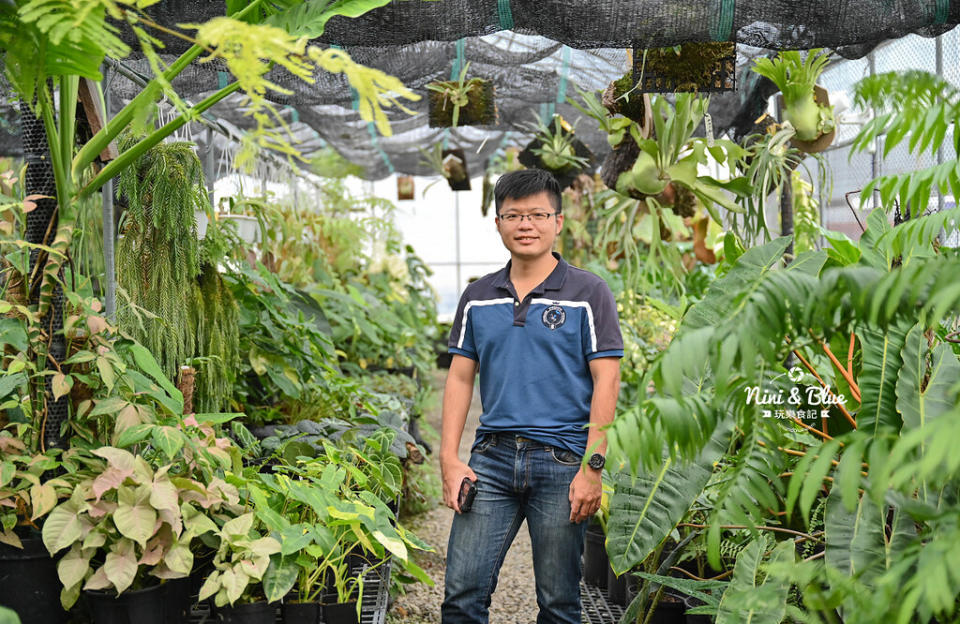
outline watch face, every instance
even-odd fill
[[[587,462],[589,466],[594,469],[600,469],[604,467],[605,463],[605,457],[598,453],[594,453]]]

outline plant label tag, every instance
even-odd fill
[[[706,113],[704,116],[704,121],[707,143],[708,147],[714,147],[714,133],[713,129],[712,118],[710,114]]]

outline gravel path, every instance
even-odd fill
[[[434,588],[421,583],[411,586],[406,594],[397,598],[388,615],[388,622],[408,624],[432,624],[440,622],[440,607],[443,597],[446,546],[454,512],[441,503],[437,508],[415,517],[404,518],[404,525],[408,527],[419,537],[435,548],[437,552],[418,557],[418,562],[435,582]],[[524,521],[505,559],[490,609],[489,624],[529,624],[535,621],[537,612],[530,540],[527,526]],[[467,461],[481,411],[479,393],[476,387],[460,447],[460,458]],[[437,407],[424,417],[439,433],[440,427],[442,391],[446,371],[439,371],[432,380],[440,398],[436,403]],[[427,460],[439,474],[438,444],[433,455],[429,455]]]

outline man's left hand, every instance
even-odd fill
[[[601,472],[590,468],[580,468],[569,487],[569,500],[571,504],[570,522],[579,523],[590,518],[600,507],[602,492]]]

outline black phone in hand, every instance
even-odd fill
[[[469,477],[465,477],[461,484],[458,497],[458,505],[461,513],[466,513],[470,511],[477,491],[476,484]]]

